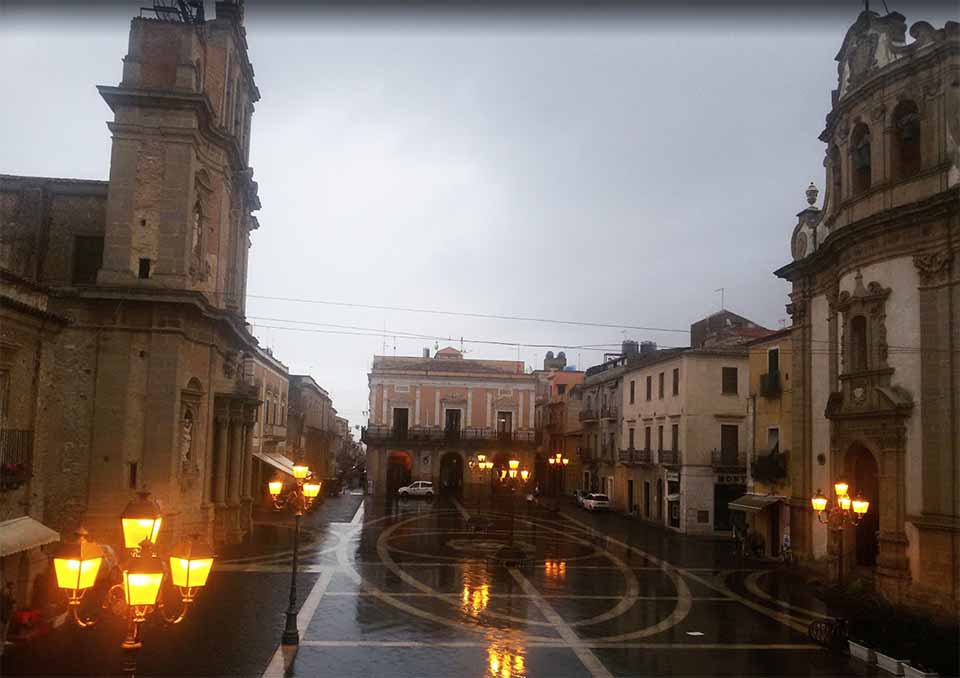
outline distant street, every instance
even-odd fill
[[[522,676],[749,675],[863,675],[863,669],[810,643],[806,625],[827,611],[797,588],[788,601],[776,601],[765,591],[776,586],[780,575],[740,561],[729,541],[680,537],[615,514],[590,514],[567,504],[557,513],[517,502],[513,528],[514,542],[527,552],[531,562],[515,568],[497,567],[490,558],[511,537],[508,503],[437,501],[386,502],[354,495],[330,498],[306,519],[299,584],[301,643],[292,674],[302,676]],[[278,649],[289,582],[288,528],[273,522],[259,524],[256,544],[221,559],[190,620],[165,632],[147,624],[140,661],[141,675],[282,676],[284,659]],[[68,625],[28,649],[17,648],[5,658],[4,675],[86,675],[119,673],[121,628],[110,624],[87,632]],[[484,532],[471,530],[484,519],[491,521]]]

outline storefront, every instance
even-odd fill
[[[785,537],[789,537],[789,511],[784,509],[786,497],[775,495],[745,494],[728,504],[734,527],[747,542],[748,552],[753,552],[762,557],[779,557]]]

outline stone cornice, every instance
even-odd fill
[[[259,352],[259,343],[242,325],[243,319],[230,312],[212,306],[201,291],[142,288],[108,287],[97,286],[81,288],[51,288],[49,297],[86,301],[117,301],[151,303],[185,304],[195,308],[206,318],[226,325],[239,341],[248,346],[251,352]]]
[[[215,123],[216,117],[209,99],[205,94],[150,89],[100,85],[96,88],[115,114],[121,106],[191,110],[196,113],[200,124],[200,130],[210,141],[226,151],[235,174],[241,179],[250,204],[251,212],[261,207],[255,184],[252,178],[253,170],[245,164],[242,149],[236,137]],[[112,133],[118,134],[132,126],[116,122],[109,122],[108,127]],[[190,129],[179,129],[175,131],[185,134],[190,133]],[[148,129],[139,126],[139,130]]]
[[[804,258],[790,263],[774,271],[775,276],[792,281],[805,275],[811,275],[833,264],[839,253],[852,245],[894,230],[907,228],[919,222],[928,222],[937,218],[957,215],[957,205],[960,198],[960,188],[954,187],[925,200],[882,211],[858,221],[836,229],[827,236],[816,251]]]

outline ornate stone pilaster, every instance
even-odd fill
[[[230,418],[230,443],[229,447],[230,463],[229,480],[228,503],[232,506],[239,506],[243,463],[243,423],[241,418],[235,414]]]
[[[944,284],[949,281],[953,259],[953,253],[941,251],[913,256],[914,263],[919,275],[921,286],[932,286]]]
[[[229,420],[225,413],[218,412],[215,421],[215,455],[213,489],[213,501],[218,505],[224,505],[226,498],[228,455],[228,428]]]
[[[247,405],[244,410],[242,447],[243,461],[243,470],[241,483],[242,487],[242,498],[246,501],[252,500],[253,493],[252,482],[253,431],[255,423],[256,411],[256,405]]]

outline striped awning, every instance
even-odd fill
[[[254,451],[253,456],[276,469],[292,477],[294,472],[292,471],[293,461],[282,455]]]
[[[28,516],[24,516],[0,522],[0,557],[4,557],[51,543],[59,541],[60,537],[59,533],[49,528],[42,523]]]
[[[777,495],[769,495],[747,494],[735,500],[728,503],[728,508],[731,510],[747,512],[758,512],[777,503],[785,500],[785,497]]]

